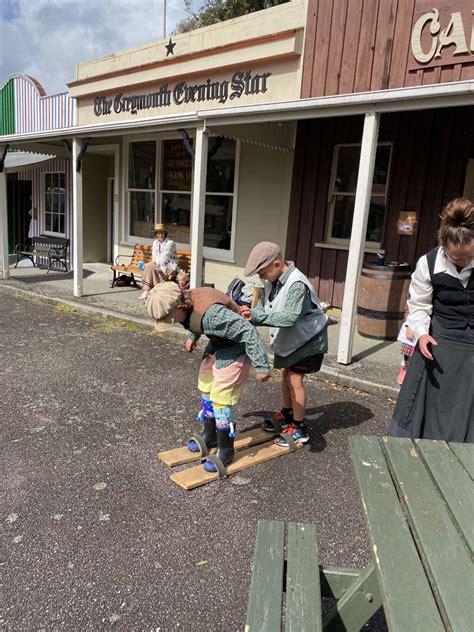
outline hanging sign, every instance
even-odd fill
[[[209,79],[203,82],[194,84],[183,81],[179,82],[171,89],[168,84],[163,84],[155,91],[143,94],[125,95],[121,93],[111,97],[100,95],[94,96],[94,113],[96,117],[127,112],[134,115],[143,110],[151,110],[168,107],[173,104],[178,106],[184,104],[209,102],[216,101],[221,104],[249,95],[253,95],[268,92],[268,80],[272,73],[268,72],[258,74],[248,70],[235,72],[231,78],[221,81],[213,81]]]
[[[408,71],[422,68],[460,64],[474,62],[474,8],[471,0],[445,1],[437,0],[417,0],[411,34],[411,53],[408,65]]]

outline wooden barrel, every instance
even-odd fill
[[[411,276],[411,270],[409,264],[395,265],[381,265],[365,263],[362,268],[358,297],[357,316],[357,327],[360,334],[366,337],[384,340],[395,340],[397,336],[404,319],[404,310],[407,300]]]

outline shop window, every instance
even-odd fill
[[[44,173],[44,233],[50,235],[65,236],[65,231],[66,204],[65,181],[65,173]]]
[[[127,193],[130,223],[130,234],[136,237],[153,238],[153,228],[155,221],[156,172],[156,144],[153,140],[143,142],[132,142],[129,146],[128,177]]]
[[[326,236],[326,243],[348,245],[351,236],[360,154],[360,145],[337,145],[334,150],[333,167],[329,199],[329,209]],[[381,243],[385,216],[392,144],[386,143],[380,143],[377,148],[370,206],[366,236],[366,246],[378,248]]]
[[[204,248],[222,251],[231,251],[232,231],[234,217],[234,201],[236,150],[236,142],[220,137],[209,138],[206,190],[206,199],[204,237]],[[162,210],[162,221],[167,226],[170,238],[183,245],[189,245],[190,241],[192,170],[192,160],[181,140],[163,141],[162,158],[162,186],[161,190]],[[211,257],[214,252],[207,250],[206,254]]]

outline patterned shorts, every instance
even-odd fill
[[[242,388],[248,379],[251,363],[249,359],[245,354],[241,356],[231,364],[223,368],[216,368],[215,363],[215,354],[211,354],[203,358],[200,367],[198,381],[198,387],[201,392],[210,394],[210,399],[214,403],[226,406],[233,406],[237,404],[241,396]]]

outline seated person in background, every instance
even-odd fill
[[[169,280],[176,274],[178,266],[176,255],[176,246],[174,241],[168,238],[168,234],[163,224],[155,224],[154,229],[155,238],[152,249],[152,261],[145,265],[141,288],[143,290],[138,299],[145,299],[149,291],[156,285],[161,282]]]

